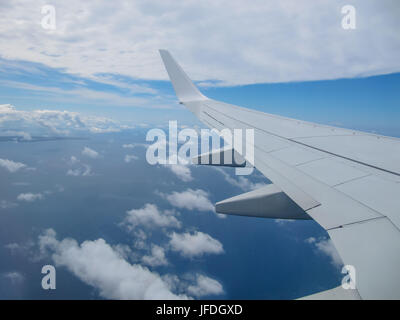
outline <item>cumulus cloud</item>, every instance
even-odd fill
[[[166,194],[160,193],[160,195],[166,199],[170,204],[178,208],[182,208],[190,210],[210,211],[214,211],[214,206],[208,198],[208,194],[206,191],[199,189],[195,190],[190,188],[182,192],[174,192],[170,194]]]
[[[90,158],[95,159],[97,159],[99,157],[99,153],[96,151],[88,147],[85,147],[82,151],[82,155],[83,155]]]
[[[168,265],[168,262],[165,255],[165,249],[157,245],[152,245],[151,251],[151,255],[146,255],[142,257],[142,262],[147,265],[150,266],[155,267],[159,266]]]
[[[86,164],[81,164],[79,168],[71,169],[70,168],[67,172],[67,175],[72,176],[90,176],[93,174],[92,171],[91,166]]]
[[[39,245],[42,251],[50,254],[57,267],[65,267],[83,282],[97,289],[100,295],[105,298],[114,299],[187,299],[187,296],[174,294],[160,275],[138,264],[131,264],[127,261],[111,246],[103,239],[91,241],[85,241],[80,244],[74,239],[64,239],[60,241],[56,238],[55,230],[49,229],[39,237]]]
[[[40,193],[22,193],[18,195],[17,200],[22,201],[29,202],[33,202],[38,200],[42,200],[44,199],[44,195]]]
[[[133,230],[138,226],[142,226],[150,228],[159,227],[169,227],[180,228],[181,224],[179,220],[175,217],[176,212],[169,210],[165,210],[163,211],[159,210],[157,206],[153,204],[147,204],[142,208],[138,209],[134,209],[127,211],[127,214],[122,224],[126,226],[129,230]]]
[[[188,287],[187,292],[191,295],[198,297],[206,296],[211,295],[219,295],[224,293],[223,286],[216,280],[206,276],[200,274],[196,274],[196,283]]]
[[[209,235],[202,232],[195,231],[193,234],[189,233],[185,233],[179,234],[174,232],[170,235],[170,239],[169,244],[172,250],[179,252],[182,256],[190,258],[201,256],[205,254],[219,254],[224,253],[223,246],[220,242]]]
[[[44,0],[28,2],[21,0],[14,0],[5,10],[1,10],[0,28],[3,34],[14,35],[7,39],[7,46],[1,46],[0,55],[16,60],[26,60],[43,63],[53,68],[65,68],[67,72],[110,81],[104,74],[121,74],[137,79],[167,79],[157,52],[157,48],[175,48],[177,58],[193,77],[198,80],[219,79],[224,84],[240,84],[330,79],[387,73],[400,71],[398,55],[400,49],[399,26],[399,7],[396,1],[353,0],[351,4],[357,9],[357,30],[344,30],[341,26],[343,1],[274,1],[254,0],[250,7],[246,2],[234,0],[207,1],[190,1],[183,5],[173,0],[158,1],[154,0],[120,1],[81,1],[57,2],[57,30],[44,30],[38,22],[43,18],[38,8],[48,2]]]
[[[72,167],[73,168],[68,169],[67,173],[65,173],[69,176],[76,176],[74,177],[81,176],[91,176],[93,175],[91,166],[87,164],[81,162],[77,157],[73,156],[71,156],[69,160],[66,161],[68,165]],[[90,154],[92,152],[88,151],[86,151]],[[85,149],[81,152],[84,153]]]
[[[18,162],[15,162],[11,160],[5,159],[0,159],[0,167],[2,167],[12,173],[16,172],[23,168],[26,168],[26,165],[22,163]]]
[[[321,238],[317,239],[313,237],[311,237],[305,240],[309,244],[313,245],[316,251],[325,255],[329,257],[333,265],[338,268],[342,266],[343,264],[342,260],[332,242],[331,239],[327,238]]]

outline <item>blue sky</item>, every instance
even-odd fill
[[[177,120],[179,125],[198,127],[202,124],[177,101],[158,53],[159,48],[169,49],[204,94],[214,99],[274,114],[326,124],[400,137],[400,68],[399,7],[397,1],[353,1],[357,16],[357,29],[345,31],[341,26],[343,1],[312,3],[308,1],[254,1],[252,7],[242,1],[185,1],[184,5],[175,0],[155,1],[150,0],[85,2],[74,0],[55,4],[57,19],[54,31],[41,27],[41,8],[47,1],[17,1],[0,3],[0,137],[0,298],[35,299],[69,298],[86,299],[167,298],[292,299],[340,285],[342,264],[326,232],[314,221],[286,221],[215,215],[213,203],[270,183],[258,171],[247,177],[236,177],[233,170],[193,166],[150,165],[145,161],[146,133],[150,128],[167,126],[169,120]],[[57,290],[42,291],[40,269],[46,263],[57,267]],[[121,272],[113,272],[116,265]]]
[[[40,64],[23,61],[11,61],[2,59],[2,71],[0,78],[0,92],[4,103],[9,103],[26,110],[44,109],[67,110],[93,115],[109,117],[132,124],[144,123],[163,124],[170,119],[176,119],[185,124],[195,124],[194,120],[190,113],[177,103],[170,81],[152,81],[135,79],[114,75],[101,75],[110,82],[105,83],[69,74],[61,70],[50,68]],[[398,125],[400,118],[400,111],[398,107],[400,100],[400,73],[374,76],[362,78],[281,83],[271,83],[222,87],[201,87],[202,91],[211,98],[266,112],[309,121],[379,133],[385,135],[400,136]]]

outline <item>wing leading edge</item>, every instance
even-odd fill
[[[346,129],[316,124],[269,114],[240,107],[209,99],[200,93],[181,68],[167,51],[159,50],[179,101],[187,107],[205,124],[211,128],[221,129],[254,129],[254,159],[252,164],[272,182],[281,191],[304,211],[306,215],[319,223],[329,234],[344,263],[356,267],[356,294],[340,294],[340,290],[335,290],[335,297],[359,297],[363,299],[400,299],[400,293],[400,225],[400,139],[387,137]],[[249,205],[256,216],[262,216],[258,203]],[[270,194],[251,196],[255,199],[273,199]],[[234,201],[223,201],[223,206],[224,214]],[[234,199],[242,207],[244,202],[240,197]],[[276,217],[269,208],[269,213],[263,216]],[[236,209],[234,214],[240,214],[240,209]],[[315,297],[328,297],[331,295],[321,295]],[[246,154],[241,154],[247,162]],[[244,196],[247,202],[249,197]]]

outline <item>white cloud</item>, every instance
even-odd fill
[[[33,202],[35,201],[44,199],[44,198],[43,194],[39,193],[22,193],[18,195],[17,200],[22,201],[29,202]]]
[[[317,239],[313,237],[311,237],[305,240],[308,243],[313,245],[317,251],[328,256],[330,258],[331,262],[334,266],[338,268],[342,266],[343,264],[342,260],[332,242],[331,239],[323,238]]]
[[[124,161],[127,163],[129,163],[133,161],[134,160],[138,160],[139,158],[135,155],[125,155]]]
[[[0,105],[0,133],[6,135],[15,135],[15,132],[9,129],[22,128],[25,130],[29,128],[29,132],[24,132],[24,136],[43,135],[68,135],[72,132],[89,132],[96,133],[120,131],[125,126],[113,120],[104,117],[84,116],[76,112],[52,110],[40,110],[26,111],[20,110],[9,104]]]
[[[211,295],[219,295],[224,293],[223,286],[216,280],[206,276],[199,274],[197,274],[196,278],[196,282],[194,285],[190,285],[187,290],[189,294],[193,295],[194,296],[199,297]]]
[[[97,159],[99,157],[99,153],[96,151],[88,147],[85,147],[82,151],[82,155],[86,156],[93,159]]]
[[[152,245],[151,251],[151,255],[146,255],[142,257],[142,262],[147,265],[154,267],[159,266],[163,266],[168,264],[168,262],[165,255],[165,249],[157,245]]]
[[[158,209],[157,205],[151,204],[146,204],[143,208],[137,209],[133,209],[128,211],[123,223],[128,229],[132,230],[138,226],[144,226],[149,228],[160,227],[171,227],[180,228],[181,224],[175,216],[175,212],[167,210],[162,211]]]
[[[181,181],[187,182],[193,180],[191,175],[191,171],[187,164],[188,164],[188,161],[174,154],[175,155],[171,155],[165,159],[159,159],[158,163],[162,165],[168,169],[178,177]],[[160,140],[153,144],[152,145],[153,150],[158,149],[158,152],[166,152],[169,142],[164,139],[160,139]]]
[[[11,160],[5,159],[0,159],[0,166],[12,173],[16,172],[21,169],[26,167],[26,165],[22,163],[18,162],[15,162]]]
[[[136,230],[131,230],[131,232],[135,239],[134,244],[133,244],[136,249],[143,250],[148,250],[148,244],[146,241],[148,236],[146,232],[141,229],[134,229]],[[129,230],[129,227],[128,228]]]
[[[306,243],[313,244],[316,242],[316,238],[314,237],[309,237],[311,238],[307,238],[305,241]]]
[[[67,173],[65,173],[69,176],[76,176],[74,177],[81,176],[93,176],[92,167],[89,165],[81,162],[77,157],[73,156],[71,156],[69,160],[66,161],[69,166],[72,166],[72,168],[68,169]],[[85,151],[89,154],[87,155],[92,158],[94,154],[90,156],[89,155],[93,151],[97,154],[99,154],[95,151],[90,149]],[[82,155],[84,153],[86,148],[82,151]]]
[[[214,206],[208,198],[208,193],[200,189],[194,190],[190,188],[182,192],[174,192],[170,194],[165,194],[161,193],[160,195],[166,199],[172,205],[179,208],[183,208],[191,210],[210,211],[214,211]]]
[[[67,175],[72,176],[89,176],[93,175],[92,171],[91,166],[86,164],[82,164],[79,168],[74,169],[70,169],[67,171]]]
[[[59,267],[65,267],[83,282],[97,289],[100,295],[105,298],[112,299],[186,299],[187,297],[183,295],[177,295],[173,293],[166,282],[157,274],[138,264],[131,264],[124,259],[120,254],[103,239],[99,239],[94,241],[85,241],[79,245],[75,239],[64,239],[61,241],[57,240],[55,230],[49,229],[39,237],[39,243],[40,247],[43,252],[50,252],[54,263]]]
[[[197,232],[197,231],[192,234],[188,233],[178,234],[174,232],[170,235],[170,239],[169,244],[172,250],[179,252],[183,256],[191,258],[197,256],[201,256],[205,254],[219,254],[224,252],[222,244],[217,240],[213,238],[209,235],[202,232]]]
[[[136,79],[166,79],[166,75],[157,52],[159,48],[178,48],[173,52],[192,77],[199,80],[217,79],[229,84],[240,84],[325,79],[387,73],[400,71],[398,55],[400,49],[399,26],[399,7],[396,1],[353,0],[351,4],[357,9],[357,30],[344,30],[341,26],[343,2],[331,1],[310,2],[305,0],[293,1],[274,1],[255,0],[249,5],[245,2],[237,0],[205,1],[188,1],[183,5],[172,0],[105,1],[81,1],[57,2],[57,28],[53,31],[44,30],[39,23],[43,16],[38,9],[41,5],[48,4],[46,0],[27,2],[23,0],[15,0],[10,4],[3,4],[8,8],[0,11],[0,28],[5,35],[13,35],[7,38],[7,46],[0,47],[0,55],[12,59],[39,62],[55,68],[65,68],[68,72],[87,76],[109,82],[109,77],[97,75],[106,73],[126,75]],[[91,97],[95,93],[83,92]]]
[[[181,180],[185,182],[188,182],[193,180],[193,177],[192,177],[190,168],[188,166],[180,164],[176,164],[174,165],[166,165],[166,167],[170,170]]]
[[[123,259],[128,260],[134,256],[134,254],[130,247],[128,245],[124,244],[116,244],[118,245],[113,245],[112,247]]]
[[[79,163],[79,159],[76,158],[78,157],[72,156],[70,158],[70,164],[75,164]]]

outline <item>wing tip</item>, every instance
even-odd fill
[[[180,102],[204,100],[207,99],[198,89],[193,83],[170,53],[165,49],[159,49],[160,55],[170,79],[175,90],[175,92]]]

